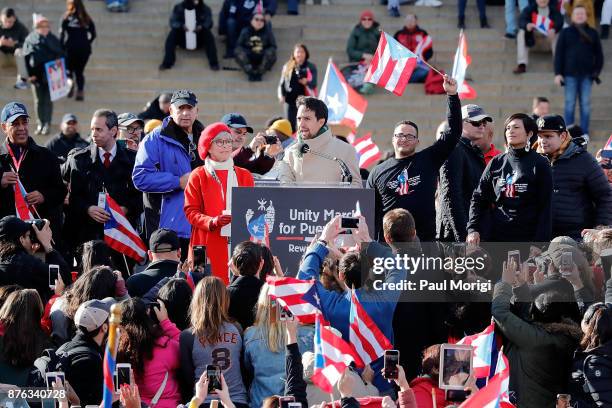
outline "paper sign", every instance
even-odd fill
[[[60,59],[48,62],[44,65],[51,101],[55,101],[64,97],[70,92],[70,86],[67,79],[65,63],[64,57]]]
[[[186,9],[184,12],[185,20],[185,26],[187,29],[185,32],[185,48],[188,50],[195,50],[197,47],[197,39],[195,31],[196,27],[196,13],[195,9],[189,10]]]

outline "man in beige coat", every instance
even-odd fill
[[[336,158],[345,163],[352,177],[351,186],[357,188],[363,187],[356,154],[354,147],[334,137],[327,125],[328,109],[324,102],[314,97],[299,97],[296,103],[297,107],[298,140],[287,149],[282,163],[279,170],[279,178],[280,182],[316,183],[339,183],[343,181],[343,176],[340,163],[330,158]],[[304,144],[308,145],[309,153],[302,153]],[[329,157],[321,157],[318,153]]]

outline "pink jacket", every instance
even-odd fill
[[[139,389],[140,396],[143,402],[149,406],[152,399],[158,391],[162,384],[166,373],[168,373],[168,378],[160,399],[154,408],[176,408],[180,401],[180,392],[178,380],[178,371],[180,363],[179,341],[180,331],[170,320],[167,319],[159,323],[164,333],[161,337],[156,340],[156,344],[153,350],[152,359],[145,361],[144,366],[144,375],[135,374],[135,379]]]

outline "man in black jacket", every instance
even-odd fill
[[[81,138],[81,137],[78,131],[78,121],[77,116],[71,113],[68,113],[63,116],[60,128],[61,129],[60,133],[48,141],[45,147],[55,154],[57,156],[61,163],[65,163],[69,152],[73,149],[79,149],[89,146],[89,142]]]
[[[564,119],[557,115],[549,115],[538,119],[538,153],[542,154],[550,160],[553,174],[553,198],[552,202],[553,214],[553,237],[560,236],[569,236],[577,240],[581,240],[581,231],[599,226],[606,226],[612,224],[612,190],[603,171],[593,156],[581,147],[575,144],[566,130]]]
[[[392,144],[395,152],[395,157],[389,159],[375,167],[370,174],[366,187],[375,189],[376,219],[376,228],[378,240],[382,241],[382,218],[389,211],[396,208],[403,208],[409,211],[414,217],[420,241],[433,241],[435,237],[435,194],[440,168],[450,155],[461,137],[462,127],[461,103],[457,94],[457,85],[455,80],[445,75],[444,87],[448,96],[447,101],[448,105],[447,112],[449,127],[433,145],[419,152],[415,151],[419,142],[417,125],[410,121],[402,121],[395,126]]]
[[[478,185],[480,178],[485,167],[484,153],[478,148],[478,142],[486,138],[486,126],[493,121],[491,116],[487,115],[483,109],[477,105],[469,104],[462,107],[463,129],[462,137],[450,156],[440,170],[439,196],[440,202],[440,210],[437,215],[439,220],[438,227],[438,238],[444,241],[465,242],[467,234],[467,224],[469,217],[470,202],[473,192]]]
[[[67,190],[62,181],[58,159],[47,149],[36,144],[34,140],[29,136],[29,116],[25,106],[17,102],[11,102],[3,108],[0,120],[3,132],[7,138],[0,146],[0,217],[11,215],[16,215],[16,207],[21,208],[20,213],[25,214],[28,210],[33,218],[45,218],[50,220],[55,241],[59,242],[60,237],[59,233],[61,226],[61,210]],[[25,190],[25,195],[19,194],[20,186]],[[15,201],[16,196],[18,200],[17,207]],[[21,218],[30,218],[23,215]],[[16,187],[18,194],[14,193]]]
[[[171,230],[162,228],[153,232],[149,241],[149,248],[148,255],[151,262],[146,269],[129,277],[126,282],[128,292],[131,297],[142,297],[145,295],[164,278],[171,278],[177,273],[181,256],[179,239],[176,233]]]
[[[585,134],[589,134],[589,126],[591,110],[591,87],[593,81],[600,82],[599,77],[604,61],[601,43],[597,31],[588,26],[586,9],[582,6],[577,6],[573,9],[571,18],[572,24],[561,31],[557,44],[555,58],[555,83],[559,86],[564,86],[565,92],[565,105],[564,114],[565,122],[570,125],[574,124],[574,111],[577,99],[580,98],[580,126]]]
[[[224,0],[219,16],[219,35],[226,35],[226,53],[223,58],[234,58],[234,49],[239,36],[243,29],[249,25],[251,20],[252,14],[262,5],[264,10],[257,10],[265,15],[266,20],[269,24],[271,17],[275,14],[277,5],[276,0],[264,0],[260,3],[254,0]]]
[[[175,5],[170,20],[170,31],[166,40],[165,47],[165,54],[163,62],[159,67],[160,71],[169,69],[174,65],[176,58],[175,50],[177,45],[181,46],[182,48],[186,48],[186,34],[193,32],[196,36],[196,40],[197,48],[205,48],[210,67],[214,71],[218,71],[219,67],[214,36],[211,31],[213,24],[211,9],[203,3],[203,0],[183,0]],[[191,30],[186,23],[186,12],[193,12],[195,9],[195,29]]]
[[[237,245],[233,252],[231,262],[231,269],[234,275],[234,278],[228,287],[228,291],[230,302],[228,313],[230,317],[236,320],[245,329],[253,325],[255,318],[255,311],[259,295],[263,282],[257,276],[264,265],[259,244],[254,243],[249,241],[245,241]]]
[[[117,115],[112,111],[102,109],[94,112],[91,124],[91,131],[92,143],[90,147],[76,150],[71,153],[62,168],[62,174],[65,181],[71,185],[68,210],[66,221],[66,228],[72,228],[72,239],[70,243],[73,248],[87,241],[95,239],[103,239],[103,224],[110,219],[110,215],[102,208],[98,206],[100,194],[106,192],[120,206],[129,222],[134,226],[138,222],[143,207],[142,194],[134,187],[131,176],[135,159],[135,153],[117,144],[115,139],[118,131],[118,122]],[[121,258],[115,265],[125,265]]]
[[[539,47],[546,47],[551,50],[554,56],[557,35],[563,27],[563,17],[555,7],[556,3],[552,4],[549,0],[537,0],[522,11],[519,18],[519,29],[517,37],[517,67],[512,71],[516,74],[525,73],[528,62],[528,48],[534,47],[537,43]]]
[[[156,119],[161,121],[165,118],[170,115],[170,105],[172,94],[173,93],[163,92],[154,99],[146,104],[143,111],[138,114],[137,117],[142,120],[147,120]]]

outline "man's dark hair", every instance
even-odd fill
[[[328,118],[328,109],[325,103],[321,100],[317,98],[308,96],[299,96],[296,102],[296,107],[304,106],[305,108],[314,112],[317,120],[321,119],[325,119],[324,126],[327,122]]]
[[[536,105],[540,103],[550,103],[549,99],[545,97],[541,96],[536,96],[535,98],[534,96],[534,101],[533,101]]]
[[[16,15],[14,9],[9,7],[5,7],[0,11],[0,15],[2,15],[8,18],[16,17]]]
[[[249,241],[244,241],[236,246],[232,255],[232,262],[241,276],[253,276],[257,274],[261,259],[261,250],[260,245]]]
[[[409,120],[404,120],[399,122],[398,122],[394,125],[394,129],[395,129],[399,126],[405,125],[409,125],[415,128],[417,135],[418,138],[419,131],[418,126],[413,122]]]
[[[264,126],[265,129],[267,129],[273,125],[276,121],[284,119],[286,119],[282,116],[273,116],[267,120]]]
[[[532,132],[532,136],[538,134],[538,128],[536,123],[529,115],[522,113],[515,113],[507,118],[504,123],[504,140],[506,140],[505,134],[505,130],[509,123],[517,119],[522,121],[527,137],[528,138],[527,142],[529,145],[529,138],[531,137],[528,133]]]
[[[166,92],[162,92],[158,97],[158,101],[167,101],[168,104],[170,102],[172,97],[172,93]]]
[[[339,275],[344,281],[349,288],[359,289],[362,285],[362,275],[363,274],[361,253],[353,251],[345,254],[339,261]]]
[[[394,243],[404,243],[413,241],[416,232],[414,219],[409,211],[401,208],[388,211],[383,218],[383,232],[385,237],[389,237]]]
[[[113,127],[117,127],[118,129],[118,119],[117,114],[113,111],[109,109],[99,109],[94,112],[93,117],[95,118],[104,117],[106,125],[109,130],[113,128]]]

